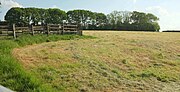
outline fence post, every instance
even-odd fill
[[[59,25],[59,29],[58,30],[60,35],[61,33],[61,25]]]
[[[82,36],[82,30],[79,30],[78,28],[78,35]]]
[[[79,29],[81,37],[83,34],[82,32],[84,31],[80,30]]]
[[[64,32],[64,22],[62,28],[62,33],[61,33],[63,36]]]
[[[77,23],[77,27],[78,35],[82,36],[82,30],[80,30],[80,27]]]
[[[32,24],[31,27],[32,34],[34,37],[34,28]]]
[[[16,38],[16,33],[15,24],[13,24],[13,36],[15,40]]]
[[[49,35],[49,25],[47,23],[47,35]]]

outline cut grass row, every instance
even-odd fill
[[[26,70],[22,68],[24,67],[19,63],[17,59],[13,57],[12,52],[13,49],[16,48],[22,47],[28,45],[37,44],[45,42],[48,42],[62,40],[68,40],[81,39],[94,38],[91,36],[87,36],[69,35],[65,35],[61,36],[57,35],[49,35],[51,36],[39,35],[33,36],[29,35],[25,35],[20,37],[15,40],[0,40],[0,85],[2,85],[16,91],[20,92],[35,91],[39,92],[40,91],[49,91],[47,92],[53,91],[53,89],[45,85],[42,85],[40,80],[37,79],[32,73],[25,71]]]

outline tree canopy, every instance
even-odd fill
[[[120,30],[141,31],[159,31],[160,29],[160,27],[157,21],[160,19],[158,18],[154,15],[150,13],[146,13],[134,11],[133,12],[125,11],[113,11],[113,12],[107,15],[108,20],[108,24],[109,28]]]
[[[117,30],[144,31],[159,31],[160,29],[160,27],[158,23],[159,19],[158,17],[150,13],[147,13],[135,11],[131,12],[127,11],[114,11],[111,13],[106,15],[103,13],[94,12],[87,10],[71,10],[66,13],[65,11],[56,8],[54,9],[30,8],[12,8],[6,13],[5,18],[5,20],[11,23],[15,23],[20,26],[26,26],[30,24],[36,25],[41,24],[55,24],[70,23],[74,23],[78,24],[82,26],[82,29],[88,29],[97,30],[95,29],[102,30]]]
[[[59,24],[63,23],[63,20],[66,20],[67,16],[65,11],[58,9],[53,9],[49,8],[51,9],[34,8],[12,8],[6,13],[5,18],[5,20],[11,23],[14,23],[20,26],[23,26],[31,24],[35,25],[42,24]]]

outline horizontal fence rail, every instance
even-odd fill
[[[33,34],[31,35],[40,34],[48,34],[46,35],[53,34],[61,34],[59,35],[67,34],[75,34],[82,35],[82,31],[80,30],[78,25],[70,24],[50,24],[44,25],[34,26],[34,25],[23,27],[19,27],[14,24],[13,25],[9,25],[9,24],[5,22],[3,24],[1,21],[0,26],[0,36],[13,36],[15,38],[23,34]]]

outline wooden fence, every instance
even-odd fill
[[[79,29],[78,25],[70,24],[61,24],[63,25],[57,24],[48,24],[43,26],[43,25],[36,26],[30,25],[32,26],[22,27],[15,26],[15,24],[11,25],[7,24],[9,23],[4,22],[0,22],[0,36],[13,36],[15,38],[23,34],[33,34],[31,35],[40,34],[48,34],[46,35],[53,34],[61,34],[59,35],[68,34],[75,34],[82,35],[82,31],[80,30]]]
[[[0,36],[6,36],[10,35],[10,32],[11,34],[13,30],[11,25],[11,27],[10,27],[7,22],[0,22]]]

